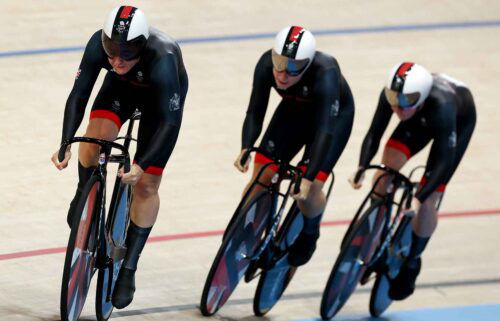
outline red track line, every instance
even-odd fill
[[[214,231],[198,232],[157,236],[153,236],[148,239],[148,243],[153,242],[180,240],[201,238],[219,236],[223,234],[224,230],[216,230]],[[53,248],[36,250],[19,252],[0,254],[0,261],[7,260],[37,256],[52,254],[64,253],[67,249],[64,247],[57,248]],[[493,210],[466,211],[460,212],[447,212],[441,213],[438,215],[442,218],[473,217],[477,216],[494,215],[500,215],[500,209]],[[334,221],[327,221],[320,224],[323,226],[329,226],[346,225],[350,223],[350,220],[338,220]]]

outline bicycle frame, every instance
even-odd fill
[[[259,173],[245,196],[249,196],[252,189],[258,184],[265,187],[272,195],[273,208],[271,209],[272,213],[269,217],[266,229],[266,237],[262,240],[253,256],[248,258],[250,260],[255,260],[259,258],[269,244],[275,240],[277,234],[277,230],[280,224],[290,193],[292,187],[297,180],[297,175],[300,175],[299,169],[290,165],[284,164],[280,161],[274,161],[274,162],[264,165],[261,169]],[[259,182],[259,180],[264,171],[271,165],[278,165],[278,171],[273,178],[271,184],[268,186]],[[284,194],[279,191],[279,187],[282,181],[290,176],[291,180]],[[279,210],[276,207],[279,196],[283,197]]]
[[[408,224],[411,220],[413,216],[411,215],[405,215],[401,219],[401,214],[403,211],[403,206],[409,209],[413,195],[414,184],[406,177],[398,172],[383,165],[370,165],[364,170],[375,169],[384,171],[385,173],[378,177],[372,187],[359,209],[351,223],[346,234],[347,236],[372,195],[377,195],[375,190],[381,179],[387,176],[393,176],[392,183],[388,189],[388,193],[383,197],[383,204],[386,208],[385,214],[386,218],[381,238],[382,241],[375,253],[369,262],[363,262],[369,268],[376,264],[387,248],[398,226],[402,224]],[[396,192],[400,188],[404,189],[398,201],[394,200]],[[396,213],[393,218],[393,205],[396,205]],[[410,177],[411,177],[417,168],[411,171]]]
[[[280,225],[290,194],[291,188],[295,185],[295,193],[299,192],[298,188],[303,175],[302,170],[297,167],[285,163],[278,159],[273,159],[273,162],[267,164],[262,167],[237,208],[234,215],[236,215],[248,200],[248,198],[256,185],[260,185],[267,189],[272,194],[273,200],[272,215],[269,216],[269,220],[266,229],[266,237],[262,240],[253,256],[246,258],[250,260],[257,260],[269,245],[275,243],[278,229]],[[262,184],[259,180],[266,169],[272,165],[276,165],[278,170],[273,177],[270,185]],[[287,179],[291,179],[285,193],[281,193],[279,188],[282,181]],[[242,158],[242,163],[246,162],[246,160],[251,152],[260,150],[257,148],[250,148]],[[326,197],[328,198],[333,187],[334,177],[332,171],[332,180],[329,186]],[[283,197],[279,210],[277,211],[276,205],[279,196]],[[275,261],[278,261],[284,253],[276,253],[279,255],[273,255]],[[278,246],[274,246],[273,250],[282,252]]]

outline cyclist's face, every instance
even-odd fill
[[[277,87],[280,89],[286,90],[287,89],[295,84],[301,79],[302,75],[303,74],[301,74],[297,76],[291,76],[285,71],[277,71],[274,67],[273,69],[273,73]]]
[[[129,72],[138,62],[140,58],[139,56],[138,58],[131,60],[125,60],[123,59],[118,56],[114,57],[108,57],[108,60],[111,65],[116,73],[119,75],[123,75]]]

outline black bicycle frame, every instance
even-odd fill
[[[272,203],[271,214],[268,219],[266,230],[266,236],[260,243],[257,252],[247,259],[251,260],[258,259],[270,243],[274,241],[279,226],[290,194],[290,191],[294,183],[298,182],[298,178],[301,174],[299,169],[290,165],[284,163],[279,160],[273,160],[273,162],[265,165],[262,167],[253,183],[247,192],[248,193],[258,184],[266,188],[272,195]],[[259,182],[259,180],[263,172],[271,165],[278,165],[278,171],[273,178],[271,184],[268,186]],[[282,181],[289,177],[291,179],[285,193],[279,192],[279,187]],[[279,210],[277,210],[276,205],[277,205],[279,196],[283,197]]]
[[[302,170],[297,167],[293,166],[278,159],[272,159],[272,162],[264,165],[260,170],[255,179],[247,191],[235,212],[235,216],[239,212],[243,205],[247,203],[247,199],[253,189],[257,184],[262,186],[268,190],[272,195],[272,215],[270,215],[266,229],[266,236],[259,245],[258,250],[252,256],[246,259],[254,260],[259,258],[270,243],[274,243],[277,234],[277,230],[280,224],[290,193],[292,186],[294,186],[294,193],[299,193],[301,180],[303,175]],[[266,185],[260,182],[259,179],[267,168],[272,165],[276,165],[278,170],[272,180],[270,185]],[[241,159],[241,163],[245,164],[251,152],[260,151],[260,149],[255,147],[247,150]],[[279,188],[281,182],[286,179],[291,179],[285,193],[280,193]],[[283,200],[278,211],[276,209],[277,200],[279,196],[283,196]],[[333,171],[332,174],[332,181],[327,192],[327,199],[329,196],[333,186]],[[281,255],[277,255],[279,259]]]
[[[376,252],[369,262],[364,262],[368,266],[372,266],[381,257],[388,245],[396,228],[400,224],[408,224],[412,217],[409,215],[404,215],[400,223],[400,218],[403,205],[406,209],[410,208],[411,202],[413,195],[413,184],[410,179],[396,171],[384,165],[370,165],[364,170],[375,169],[384,171],[385,173],[377,178],[370,191],[359,208],[348,229],[347,236],[350,232],[361,213],[364,209],[366,204],[371,198],[372,195],[377,195],[375,189],[382,178],[386,176],[393,176],[391,184],[391,191],[384,195],[382,204],[386,206],[386,210],[385,214],[386,218],[381,238],[383,240]],[[396,192],[399,188],[403,188],[403,192],[398,202],[394,200]],[[392,220],[393,205],[397,206],[396,214]],[[413,172],[418,168],[416,168],[410,173],[410,178]]]

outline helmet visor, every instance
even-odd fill
[[[391,106],[395,106],[396,105],[401,108],[403,109],[416,107],[415,105],[418,101],[420,97],[420,93],[417,92],[413,93],[404,94],[390,89],[386,87],[385,90],[385,95],[387,100]]]
[[[277,53],[276,53],[273,48],[272,53],[272,58],[273,66],[276,71],[281,72],[285,71],[289,76],[297,76],[301,74],[305,70],[309,63],[309,59],[298,60],[283,56]]]
[[[108,57],[112,58],[120,56],[119,57],[125,60],[132,60],[137,58],[140,54],[145,44],[145,39],[141,39],[142,37],[127,41],[114,41],[107,36],[103,31],[102,33],[102,44],[105,52]]]

